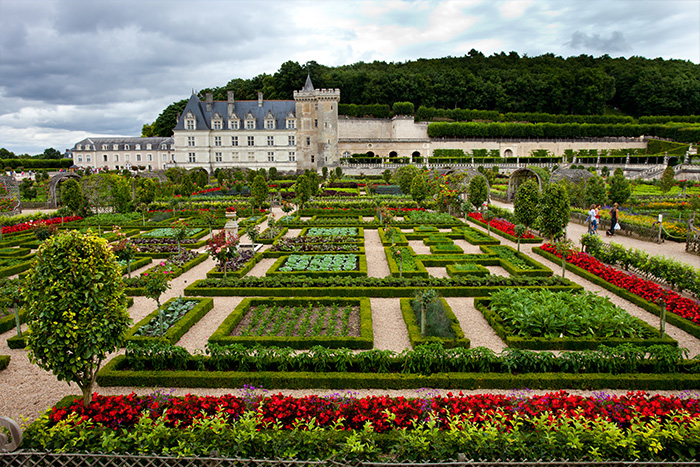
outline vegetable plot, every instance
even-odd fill
[[[331,272],[354,271],[358,269],[358,255],[350,254],[330,254],[326,255],[291,255],[287,260],[283,266],[278,269],[278,271],[285,272],[307,271],[312,272]]]

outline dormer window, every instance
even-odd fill
[[[118,144],[113,144],[113,150],[118,150]]]
[[[82,145],[78,144],[76,146],[76,150],[80,150],[82,149]]]
[[[146,145],[146,149],[149,150],[153,149],[152,148],[152,146],[150,143]],[[141,148],[136,148],[139,149]]]
[[[141,146],[140,144],[136,144],[135,146],[135,150],[141,150]]]
[[[275,129],[276,125],[275,124],[275,118],[271,111],[268,111],[267,115],[265,117],[265,129],[266,129],[270,130]]]
[[[239,117],[234,113],[232,113],[229,117],[229,129],[233,130],[237,130],[240,128]]]
[[[296,120],[294,115],[291,111],[286,117],[286,129],[295,129],[296,125],[295,126]]]
[[[223,120],[220,114],[218,112],[213,116],[212,121],[212,128],[215,130],[221,130],[222,128]]]
[[[190,112],[188,112],[185,117],[185,128],[188,130],[195,130],[196,128],[195,118],[193,114]]]
[[[106,150],[108,149],[108,145],[104,144],[102,146],[102,150]]]
[[[251,130],[256,128],[255,119],[251,113],[248,113],[247,117],[246,115],[245,127],[247,130]]]
[[[163,150],[167,149],[167,144],[163,143],[165,144],[161,144],[161,149],[165,149]]]
[[[130,146],[129,144],[125,144],[124,146],[124,150],[130,150]]]

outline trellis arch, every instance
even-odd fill
[[[463,202],[466,202],[468,194],[468,190],[470,181],[475,177],[482,177],[486,180],[487,194],[487,200],[489,203],[491,199],[490,194],[490,184],[487,177],[483,174],[477,170],[472,168],[468,168],[457,173],[457,176],[461,176],[461,180],[457,183],[456,189],[460,192],[460,196]]]
[[[62,172],[51,177],[49,184],[49,191],[47,203],[47,208],[52,209],[56,209],[58,206],[58,196],[56,196],[60,194],[60,189],[59,184],[69,179],[74,179],[78,182],[82,177],[75,173],[66,172]]]
[[[9,176],[0,176],[0,215],[12,216],[21,213],[19,185],[15,177]]]
[[[553,172],[550,177],[550,183],[556,183],[562,180],[567,180],[575,184],[586,181],[594,176],[592,173],[584,169],[579,169],[559,168]]]
[[[539,192],[542,190],[542,181],[540,175],[534,170],[527,168],[519,168],[510,175],[508,184],[507,197],[509,201],[513,200],[518,189],[521,184],[530,179],[537,180]]]

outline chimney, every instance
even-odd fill
[[[259,91],[258,94],[258,107],[262,107],[263,103],[263,92]]]
[[[213,93],[206,93],[205,97],[206,99],[206,110],[207,112],[211,112],[212,111],[213,97]]]
[[[235,113],[235,106],[234,91],[229,91],[227,92],[228,100],[228,115],[229,117]]]

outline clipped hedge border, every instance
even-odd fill
[[[263,234],[270,231],[270,230],[269,226],[268,228],[264,230],[258,238],[256,243],[267,244],[271,244],[275,243],[280,239],[286,235],[289,229],[286,227],[282,227],[279,234],[273,238],[269,239],[263,238],[261,238],[262,234]]]
[[[245,298],[228,316],[210,337],[207,342],[222,345],[241,344],[247,346],[261,345],[266,346],[282,346],[297,349],[308,349],[316,345],[331,348],[372,349],[374,345],[371,307],[369,298],[348,298],[340,299],[333,297],[324,297],[314,298],[310,297],[276,298]],[[251,307],[269,305],[308,305],[310,301],[320,305],[351,305],[360,307],[360,337],[323,336],[307,337],[251,336],[230,336],[232,332],[249,311]]]
[[[491,227],[490,231],[513,242],[517,243],[518,238],[507,233],[501,231]],[[543,239],[539,237],[535,237],[533,238],[521,238],[519,243],[539,243],[543,242]],[[488,225],[468,216],[467,215],[467,220],[485,229],[489,230]]]
[[[27,248],[12,248],[12,251],[8,252],[4,252],[0,251],[0,257],[5,258],[9,258],[25,256],[29,255],[31,253],[31,249]]]
[[[308,231],[312,228],[320,227],[321,228],[331,228],[335,227],[346,228],[342,226],[328,226],[318,225],[320,226],[306,227],[302,228],[298,236],[301,237],[308,236]],[[364,242],[364,227],[354,226],[349,227],[357,229],[357,234],[349,237],[354,237]]]
[[[391,252],[391,247],[384,247],[385,255],[390,271],[391,276],[398,277],[404,276],[407,277],[428,277],[429,273],[421,261],[417,259],[415,254],[410,246],[400,247],[409,250],[413,258],[416,265],[416,270],[410,271],[405,271],[407,270],[400,271],[399,265]]]
[[[7,355],[0,355],[0,371],[8,367],[11,359],[11,357]]]
[[[450,320],[451,326],[450,326],[455,338],[446,338],[426,336],[421,335],[420,325],[417,321],[411,303],[413,298],[404,298],[400,299],[400,304],[402,316],[407,328],[410,343],[413,348],[418,346],[436,342],[441,342],[444,348],[451,348],[458,347],[469,348],[471,344],[469,339],[465,337],[464,333],[461,328],[459,321],[453,312],[451,308],[443,298],[439,296],[440,301],[448,319]]]
[[[26,261],[16,265],[0,269],[0,278],[7,277],[29,270],[31,268],[32,262],[30,261]]]
[[[319,255],[340,254],[354,254],[358,256],[358,270],[346,271],[293,271],[289,272],[285,271],[278,271],[278,269],[284,265],[287,260],[291,255],[288,253],[284,256],[279,257],[277,261],[271,266],[266,273],[266,275],[290,275],[314,277],[331,277],[340,275],[345,276],[367,276],[367,261],[365,255],[355,252],[346,253],[338,252],[339,253],[334,252],[330,253],[318,253]]]
[[[26,332],[20,337],[19,335],[15,335],[7,339],[7,344],[10,349],[22,349],[26,348],[26,341],[25,336]]]
[[[500,245],[501,241],[497,239],[472,227],[469,226],[465,226],[460,228],[453,228],[458,229],[462,232],[464,240],[471,244],[476,245]],[[486,239],[482,238],[486,236]]]
[[[475,270],[466,271],[457,269],[456,264],[450,264],[446,265],[446,269],[447,273],[450,277],[456,277],[471,276],[484,277],[489,275],[490,271],[486,268],[480,264],[473,262],[468,263],[473,265]]]
[[[159,341],[174,344],[195,324],[209,312],[213,307],[213,298],[189,298],[186,300],[193,300],[199,302],[167,330],[163,336],[155,337],[134,335],[138,330],[149,323],[153,320],[158,318],[158,310],[156,309],[130,328],[125,335],[125,342],[134,342],[138,343]],[[167,309],[168,305],[179,298],[172,298],[161,305],[163,309]]]
[[[260,214],[248,216],[247,218],[243,219],[238,222],[239,226],[244,227],[246,227],[258,225],[262,224],[267,218],[267,214],[264,214],[260,213]],[[260,218],[254,221],[253,221],[248,220],[253,217],[258,217],[256,216],[260,216]]]
[[[417,255],[413,258],[420,260],[425,267],[446,267],[453,264],[459,263],[472,262],[484,266],[501,266],[501,259],[490,254],[469,254],[453,255],[447,254],[445,255]]]
[[[378,230],[379,237],[381,242],[383,246],[389,246],[393,245],[400,246],[408,246],[408,240],[403,232],[398,233],[393,235],[391,240],[387,239],[384,228],[379,227]]]
[[[575,265],[566,262],[566,269],[591,282],[604,288],[609,291],[657,316],[661,317],[661,311],[660,307],[622,288],[610,283],[603,279]],[[671,324],[700,339],[700,326],[692,322],[673,313],[666,312],[666,322]],[[532,248],[533,252],[557,264],[561,263],[561,258],[541,249],[541,247]]]
[[[533,337],[529,338],[514,335],[511,328],[503,323],[502,318],[494,311],[489,308],[491,300],[486,298],[475,298],[475,306],[482,314],[494,331],[509,347],[522,349],[539,350],[572,350],[597,349],[600,345],[611,346],[616,346],[624,344],[633,344],[639,346],[663,345],[678,346],[678,342],[669,337],[661,338],[576,338],[572,337],[560,338]],[[655,333],[656,329],[643,321],[639,320],[647,330]]]
[[[264,387],[268,389],[414,389],[426,387],[448,389],[520,389],[524,387],[531,389],[582,389],[586,390],[609,389],[648,390],[687,390],[700,388],[700,374],[650,374],[646,373],[620,374],[527,373],[523,374],[495,373],[437,373],[428,376],[417,374],[366,373],[263,372],[187,371],[144,371],[124,370],[126,356],[118,355],[103,367],[97,374],[96,382],[102,387],[119,386],[150,387],[232,388],[241,387],[245,384]]]
[[[440,233],[432,234],[422,239],[424,245],[429,246],[433,246],[443,244],[450,244],[450,245],[454,244],[453,239],[446,236],[446,234]]]
[[[184,289],[184,296],[239,296],[284,297],[295,296],[318,297],[354,297],[393,298],[412,297],[417,292],[425,289],[425,287],[334,287],[330,288],[322,287],[315,288],[293,287],[214,287],[204,288],[196,285],[204,280],[197,280]],[[442,297],[481,297],[488,296],[494,291],[513,286],[475,286],[473,287],[433,287]],[[532,289],[536,290],[546,288],[552,291],[568,291],[575,292],[584,288],[571,282],[569,286],[516,286],[519,288]]]
[[[193,259],[185,263],[182,267],[175,270],[171,272],[170,277],[175,279],[185,272],[191,269],[199,264],[203,262],[207,259],[208,255],[204,254],[200,254]],[[141,287],[126,287],[125,290],[126,295],[133,296],[142,296],[146,294],[145,288]]]
[[[3,234],[3,241],[0,241],[0,248],[4,248],[22,245],[29,242],[36,240],[33,233],[28,234],[24,231],[21,235],[20,233],[14,234]]]
[[[150,257],[142,257],[135,260],[131,260],[131,264],[130,265],[132,274],[136,270],[150,264],[154,258]],[[122,275],[128,274],[128,266],[124,265],[122,268]]]
[[[237,271],[227,271],[227,276],[238,277],[242,277],[248,273],[257,263],[263,259],[264,253],[257,253]],[[218,266],[206,273],[206,278],[224,278],[224,272],[218,270]]]
[[[440,244],[430,245],[430,250],[431,254],[442,255],[460,255],[464,254],[464,250],[459,246],[452,243],[438,243]]]
[[[497,253],[488,246],[480,246],[480,248],[484,253],[496,255],[499,259],[502,267],[512,275],[517,276],[528,276],[532,277],[539,276],[539,277],[544,276],[548,277],[553,275],[553,271],[547,267],[531,258],[527,255],[512,248],[506,245],[500,245],[499,248],[506,248],[515,254],[515,256],[536,269],[521,269],[506,259],[498,257]]]
[[[264,258],[279,258],[283,256],[288,256],[294,254],[299,255],[320,254],[318,255],[333,254],[348,254],[365,255],[365,248],[363,245],[359,245],[357,251],[350,251],[346,250],[336,251],[275,251],[265,250],[262,254]]]
[[[0,319],[0,334],[8,331],[12,329],[16,328],[14,312]],[[27,310],[21,307],[19,313],[20,325],[26,322],[28,315]]]

